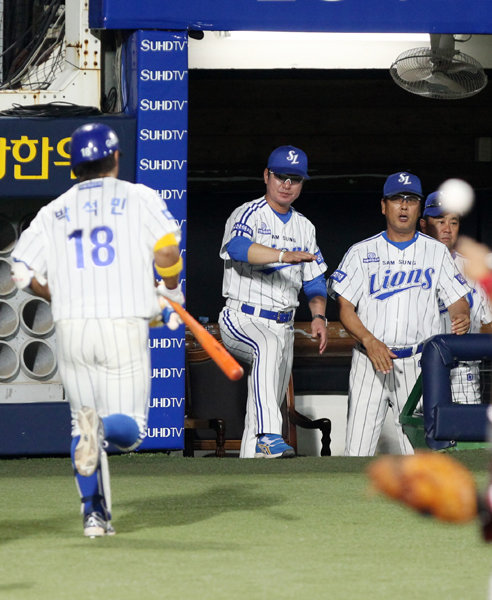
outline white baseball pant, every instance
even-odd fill
[[[458,363],[458,367],[450,370],[450,377],[453,402],[464,404],[480,404],[482,400],[480,385],[480,361],[472,361],[470,362],[462,362]]]
[[[146,430],[150,388],[150,355],[148,347],[148,321],[141,318],[125,318],[105,319],[73,319],[56,321],[57,356],[59,372],[71,407],[72,427],[72,436],[79,435],[77,413],[83,405],[93,407],[101,418],[116,413],[128,415],[136,421],[143,436]]]
[[[251,365],[248,381],[248,395],[246,407],[245,425],[240,450],[240,458],[254,458],[256,446],[256,435],[265,433],[282,434],[282,417],[280,408],[285,398],[292,367],[294,342],[294,333],[292,323],[278,323],[272,320],[247,315],[239,311],[224,307],[219,316],[219,322],[222,340],[226,348],[239,359]]]
[[[399,421],[400,414],[409,396],[420,373],[419,362],[422,354],[417,354],[407,358],[393,360],[393,369],[386,375],[376,371],[367,355],[354,347],[349,382],[349,390],[345,456],[370,456],[374,455],[388,409],[392,409],[401,454],[413,454],[414,450]]]

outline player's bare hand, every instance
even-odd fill
[[[451,327],[451,331],[453,334],[460,335],[466,334],[469,330],[470,324],[470,319],[469,315],[464,314],[456,317],[452,320]]]
[[[285,251],[282,258],[282,263],[298,264],[302,262],[312,262],[316,260],[316,255],[303,251]]]
[[[490,250],[484,245],[477,242],[472,239],[465,236],[460,236],[456,247],[457,251],[467,258],[464,266],[465,274],[468,277],[473,280],[480,280],[487,276],[489,270],[487,264],[487,260]]]
[[[311,334],[313,338],[319,339],[319,353],[322,354],[325,350],[327,346],[327,341],[328,337],[327,332],[327,328],[324,321],[318,318],[312,320],[311,327]]]
[[[372,338],[363,342],[368,356],[376,370],[384,374],[389,374],[393,367],[393,359],[398,357],[382,342],[376,338]]]

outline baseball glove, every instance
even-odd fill
[[[477,516],[477,491],[474,479],[470,471],[462,464],[446,454],[422,451],[412,455],[400,456],[386,455],[371,462],[367,470],[370,481],[375,489],[391,498],[395,499],[423,514],[431,515],[440,520],[458,523],[468,522]]]

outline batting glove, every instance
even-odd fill
[[[163,322],[168,328],[172,330],[176,330],[183,322],[177,313],[172,308],[170,305],[167,305],[162,312],[162,318]]]
[[[29,268],[25,263],[18,261],[14,261],[11,267],[11,276],[14,283],[17,288],[21,290],[29,286],[34,275],[34,271]]]
[[[159,327],[166,326],[172,330],[176,330],[183,322],[177,313],[173,309],[164,297],[160,297],[159,300],[162,312],[149,322],[149,326],[154,328],[155,327]]]
[[[176,288],[172,289],[168,289],[162,280],[157,286],[157,291],[159,295],[169,299],[181,305],[183,305],[185,301],[185,297],[184,296],[181,287],[180,283]]]

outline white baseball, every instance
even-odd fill
[[[457,213],[464,215],[470,211],[474,202],[474,190],[466,181],[454,178],[453,179],[449,179],[442,183],[438,190],[443,194],[441,200],[443,208],[446,212]]]

